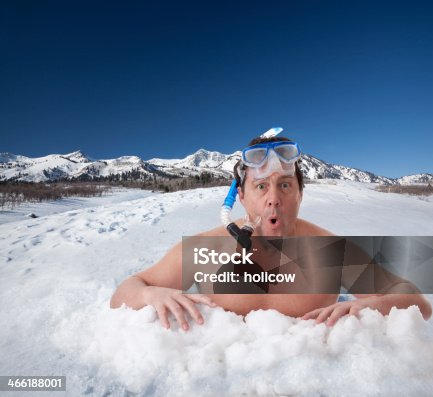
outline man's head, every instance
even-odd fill
[[[234,167],[234,172],[237,183],[239,197],[251,220],[255,220],[259,215],[261,222],[257,230],[258,234],[270,236],[283,236],[293,234],[294,228],[302,198],[302,194],[304,185],[302,173],[297,160],[294,165],[294,175],[285,175],[285,172],[279,172],[277,171],[263,177],[259,176],[251,169],[240,160]],[[293,142],[287,138],[281,137],[273,137],[271,138],[256,138],[251,141],[248,146],[266,143],[277,142]]]
[[[239,160],[234,167],[234,175],[237,183],[237,187],[240,187],[243,192],[244,190],[246,175],[248,167],[242,163],[242,160]],[[286,137],[275,137],[265,138],[257,137],[249,142],[248,147],[253,146],[258,144],[276,142],[294,142]],[[305,186],[304,184],[302,171],[301,171],[299,166],[300,160],[295,162],[295,172],[298,184],[301,194]],[[244,178],[240,177],[245,174]]]

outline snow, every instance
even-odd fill
[[[401,177],[397,179],[398,183],[403,185],[418,184],[424,184],[426,185],[433,182],[433,175],[431,174],[422,173],[420,174],[410,175]]]
[[[49,173],[55,172],[59,176],[63,176],[76,173],[89,163],[91,161],[79,151],[77,151],[65,155],[55,154],[37,158],[31,158],[23,156],[16,156],[16,157],[11,164],[13,168],[8,168],[1,172],[6,180],[7,179],[18,176],[20,173],[24,175],[20,180],[39,182],[51,179],[45,175],[44,172]]]
[[[167,159],[155,158],[151,158],[153,159],[147,160],[148,163],[156,165],[168,166],[172,166],[182,161],[182,159]]]
[[[374,190],[376,184],[365,184],[351,181],[335,180],[320,180],[313,184],[308,184],[304,193],[304,198],[300,211],[300,217],[307,219],[339,235],[378,235],[401,236],[433,236],[433,195],[427,196],[412,196],[404,194],[390,193],[381,193]]]
[[[344,317],[332,328],[285,316],[273,310],[252,311],[245,319],[231,312],[200,306],[206,322],[201,326],[193,325],[187,333],[174,327],[169,330],[162,329],[151,306],[136,312],[125,307],[115,310],[109,309],[109,300],[116,286],[128,276],[150,266],[184,235],[190,235],[219,225],[219,208],[229,188],[222,187],[153,195],[142,191],[121,191],[109,196],[90,199],[68,210],[68,201],[57,214],[52,202],[15,212],[15,220],[1,216],[0,233],[0,299],[2,307],[2,326],[0,330],[0,375],[67,375],[67,395],[125,396],[129,395],[212,396],[269,396],[412,395],[429,396],[433,387],[433,320],[424,321],[416,306],[403,310],[393,309],[388,317],[369,309],[362,311],[360,318]],[[433,235],[433,199],[375,192],[372,185],[353,182],[324,180],[306,187],[300,216],[338,234],[357,235]],[[233,218],[244,214],[241,205],[236,203]],[[43,215],[35,219],[22,217],[25,211]],[[19,394],[2,392],[3,396]]]
[[[202,148],[190,155],[189,155],[182,159],[165,159],[155,158],[148,160],[148,164],[149,163],[157,165],[170,166],[176,166],[180,168],[185,167],[199,167],[210,168],[215,167],[219,164],[226,159],[227,155],[214,151],[208,151]]]
[[[71,197],[53,201],[38,203],[32,203],[26,202],[19,206],[13,208],[5,207],[0,213],[0,224],[17,221],[26,217],[30,214],[34,214],[38,217],[74,210],[86,208],[97,207],[106,204],[113,204],[137,199],[147,197],[153,193],[146,190],[117,188],[112,188],[105,192],[99,197]]]

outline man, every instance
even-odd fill
[[[416,304],[426,320],[431,316],[431,305],[422,295],[413,293],[409,284],[408,294],[381,295],[375,294],[354,295],[359,299],[343,302],[337,302],[338,294],[216,294],[210,296],[202,294],[182,294],[182,244],[178,243],[160,261],[150,268],[134,275],[121,283],[111,299],[111,308],[119,307],[124,303],[135,310],[151,304],[156,310],[161,323],[166,328],[171,327],[167,316],[171,312],[181,327],[185,330],[189,328],[186,312],[199,324],[203,324],[204,320],[196,304],[205,304],[211,307],[220,306],[226,310],[245,315],[252,310],[265,309],[275,309],[286,315],[306,319],[315,319],[317,323],[326,322],[330,327],[345,314],[356,315],[364,308],[368,307],[379,310],[383,315],[388,314],[392,307],[405,308]],[[244,207],[250,220],[260,219],[252,236],[334,236],[331,232],[297,217],[303,196],[303,177],[299,165],[300,152],[297,144],[286,138],[276,136],[268,138],[257,138],[251,141],[248,147],[243,152],[242,160],[237,163],[234,169],[240,201]],[[200,234],[199,236],[230,236],[225,227],[220,227]],[[236,225],[241,228],[242,220],[236,220]]]

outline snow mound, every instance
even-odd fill
[[[125,386],[129,392],[150,396],[168,395],[173,396],[214,396],[222,393],[226,396],[253,395],[315,395],[340,396],[350,391],[350,395],[408,395],[416,391],[418,395],[428,395],[433,388],[433,345],[431,323],[424,321],[418,308],[414,306],[404,310],[394,309],[385,317],[372,309],[364,309],[358,318],[352,316],[342,318],[332,329],[323,324],[315,325],[313,320],[306,321],[285,316],[274,310],[253,311],[245,317],[217,308],[200,307],[205,319],[205,325],[192,325],[190,330],[186,332],[178,328],[175,320],[171,319],[172,329],[162,329],[151,306],[138,311],[124,307],[114,310],[108,309],[108,302],[101,302],[71,314],[61,322],[51,339],[59,349],[97,371],[98,377],[109,379]]]

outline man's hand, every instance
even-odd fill
[[[198,303],[206,304],[210,307],[215,307],[217,306],[208,296],[199,294],[182,294],[182,291],[170,288],[151,286],[146,286],[144,293],[144,300],[146,305],[150,305],[154,307],[161,323],[166,329],[170,328],[170,324],[168,319],[169,311],[173,314],[179,324],[185,331],[189,329],[189,325],[185,317],[185,309],[189,314],[195,320],[197,324],[203,324],[204,320],[196,305]]]
[[[338,302],[327,307],[316,309],[304,315],[302,319],[306,320],[311,319],[315,319],[316,324],[318,324],[326,321],[326,326],[333,326],[339,319],[345,315],[353,315],[357,316],[361,310],[368,307],[374,309],[376,309],[382,312],[382,305],[380,297],[373,296],[373,297],[358,299],[352,301]]]

